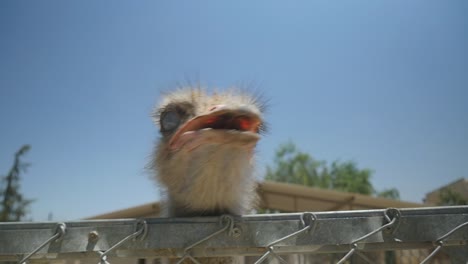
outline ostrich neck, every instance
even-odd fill
[[[166,177],[162,177],[166,182],[168,189],[168,212],[170,216],[203,216],[227,214],[245,214],[250,209],[255,198],[255,183],[253,173],[253,162],[250,154],[252,150],[249,151],[244,148],[228,146],[210,145],[193,151],[189,154],[181,155],[174,155],[171,161],[173,169]]]

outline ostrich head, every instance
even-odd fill
[[[177,90],[164,96],[161,104],[155,109],[154,116],[155,123],[159,126],[161,137],[155,149],[152,166],[160,183],[166,188],[168,216],[205,216],[225,214],[244,214],[251,208],[255,199],[255,178],[253,174],[253,162],[254,150],[264,126],[262,116],[264,105],[255,97],[237,90],[210,93],[202,89],[190,89]]]

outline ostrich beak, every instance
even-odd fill
[[[189,120],[179,128],[169,141],[169,148],[172,150],[177,150],[183,147],[187,146],[188,150],[192,150],[204,144],[211,143],[216,143],[220,144],[231,143],[236,144],[240,146],[253,147],[260,138],[258,133],[262,122],[260,117],[251,111],[241,108],[233,109],[229,109],[223,106],[218,108],[214,107],[210,113],[197,116]]]

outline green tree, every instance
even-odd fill
[[[448,188],[444,188],[439,192],[439,196],[440,202],[437,204],[443,206],[464,205],[467,205],[468,203],[467,199],[466,199],[459,193]]]
[[[379,197],[391,199],[398,200],[400,199],[399,191],[397,189],[393,188],[389,189],[386,189],[382,191],[376,193],[376,196]]]
[[[11,221],[19,221],[26,215],[28,207],[33,200],[25,199],[20,192],[20,174],[25,171],[30,164],[22,161],[21,158],[24,155],[30,150],[30,145],[23,145],[15,154],[14,158],[14,162],[12,167],[6,176],[2,177],[2,180],[5,187],[0,189],[0,222]]]
[[[335,161],[332,162],[330,171],[332,182],[330,189],[332,189],[349,192],[365,194],[366,195],[371,195],[375,192],[370,180],[372,172],[370,169],[359,169],[355,163],[351,161],[343,162]]]
[[[281,182],[291,183],[326,188],[331,184],[330,176],[327,171],[323,171],[323,163],[312,158],[309,154],[298,151],[295,145],[291,143],[287,143],[280,146],[276,153],[274,163],[277,165],[273,167],[267,166],[266,179]]]
[[[298,184],[317,187],[327,189],[331,189],[368,195],[374,195],[387,198],[399,199],[399,192],[395,189],[390,189],[379,192],[375,190],[371,182],[372,170],[368,169],[360,169],[355,162],[351,161],[342,162],[340,161],[333,161],[329,167],[326,162],[317,160],[307,153],[301,152],[293,143],[290,142],[280,145],[276,152],[273,167],[267,165],[267,170],[265,179],[274,181]]]

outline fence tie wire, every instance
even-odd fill
[[[351,248],[348,252],[337,264],[342,264],[347,260],[354,254],[358,247],[358,243],[387,228],[390,228],[399,221],[396,221],[400,218],[401,214],[399,210],[394,208],[387,208],[384,212],[384,218],[388,223],[359,238],[354,240],[350,243],[351,247]],[[395,227],[392,232],[392,234],[395,233],[396,229]]]
[[[468,226],[468,222],[466,222],[464,223],[459,225],[454,228],[444,235],[437,239],[435,243],[438,246],[419,264],[425,264],[441,250],[444,245],[444,240],[457,231],[462,228],[466,226]]]
[[[132,238],[135,242],[136,239],[143,240],[147,237],[146,236],[148,230],[146,221],[142,220],[137,220],[135,229],[137,230],[133,233],[124,238],[115,244],[105,251],[103,252],[99,252],[100,256],[100,260],[99,264],[110,264],[107,260],[107,255],[114,250]]]
[[[259,264],[263,262],[269,255],[273,255],[274,257],[282,263],[288,263],[283,259],[275,252],[274,251],[274,245],[278,244],[279,243],[292,237],[298,236],[300,234],[307,231],[308,232],[313,233],[313,229],[314,230],[317,223],[317,219],[316,215],[310,212],[305,212],[307,213],[303,213],[300,217],[301,225],[305,227],[301,229],[288,235],[274,241],[270,243],[265,247],[267,250],[255,263],[255,264]]]
[[[252,263],[263,264],[270,262],[281,264],[306,260],[321,262],[330,261],[343,264],[356,260],[366,263],[373,263],[387,259],[398,259],[402,262],[418,259],[416,263],[428,264],[433,262],[448,261],[465,263],[468,259],[467,250],[468,236],[468,206],[453,206],[447,207],[391,209],[380,209],[356,211],[332,212],[296,213],[276,215],[255,215],[241,218],[225,216],[216,218],[177,220],[154,219],[147,221],[146,231],[143,222],[137,219],[105,220],[90,220],[73,222],[25,223],[0,223],[0,261],[12,261],[17,264],[72,261],[91,262],[103,264],[115,262],[117,258],[160,258],[171,263],[176,263],[183,258],[179,263],[229,262],[249,256],[255,256]],[[161,234],[166,234],[168,239],[159,239]],[[314,254],[333,254],[319,256]],[[375,255],[367,252],[376,251]],[[391,251],[390,255],[383,251]]]
[[[48,239],[39,246],[34,250],[30,253],[21,259],[18,263],[19,264],[25,264],[27,260],[28,260],[35,254],[47,245],[58,240],[62,238],[66,232],[66,224],[64,223],[61,223],[57,224],[54,235]]]
[[[231,236],[236,236],[240,235],[240,229],[236,228],[234,225],[234,220],[232,216],[228,215],[222,215],[220,218],[220,222],[223,226],[222,228],[215,232],[207,236],[184,248],[184,253],[183,257],[176,263],[178,264],[182,263],[185,259],[189,259],[193,262],[197,264],[200,264],[200,262],[196,260],[192,255],[191,257],[190,250],[193,248],[207,241],[221,233],[222,233],[227,230],[228,230],[228,235]]]

